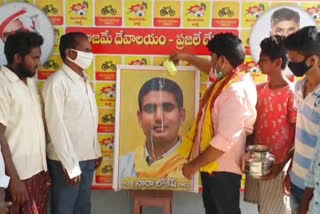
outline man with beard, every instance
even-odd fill
[[[179,130],[185,119],[185,109],[183,106],[183,94],[182,90],[178,84],[171,80],[163,78],[152,78],[143,84],[138,95],[138,101],[139,107],[137,114],[139,124],[146,138],[145,143],[137,148],[135,152],[124,155],[120,157],[120,168],[119,166],[120,181],[126,177],[153,178],[162,178],[167,177],[184,179],[182,172],[183,165],[186,161],[185,157],[179,152],[182,145],[182,140],[179,134]]]
[[[12,201],[11,213],[15,213],[34,214],[34,213],[45,214],[47,210],[47,200],[48,192],[47,185],[48,179],[46,157],[46,147],[44,123],[42,116],[41,102],[36,83],[33,78],[40,64],[41,51],[40,47],[43,43],[43,39],[39,34],[32,32],[18,32],[8,37],[4,47],[4,51],[8,64],[1,67],[0,76],[0,135],[1,149],[3,156],[7,175],[11,178],[6,196],[7,199]]]

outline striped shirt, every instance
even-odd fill
[[[295,105],[297,109],[296,135],[295,138],[295,151],[294,155],[292,168],[290,174],[291,182],[295,185],[302,189],[305,189],[305,179],[308,172],[311,167],[312,160],[314,159],[315,149],[317,142],[317,136],[319,128],[320,114],[320,84],[310,93],[303,99],[303,92],[306,81],[305,78],[296,84],[295,93]]]
[[[312,199],[310,208],[309,213],[315,214],[319,214],[320,212],[320,165],[320,137],[319,138],[318,136],[318,141],[317,146],[316,153],[311,169],[308,173],[306,178],[305,185],[306,187],[313,188],[314,190],[314,194],[313,199]],[[319,106],[320,104],[320,96],[319,98]],[[320,136],[320,131],[318,135]]]

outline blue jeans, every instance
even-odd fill
[[[291,210],[292,214],[297,214],[299,210],[302,199],[304,193],[304,189],[302,189],[295,185],[291,183],[291,191],[290,200]]]
[[[81,174],[81,183],[77,186],[72,186],[67,183],[61,162],[52,160],[48,160],[48,165],[52,180],[51,203],[51,214],[91,214],[91,186],[94,172],[95,168],[95,160],[81,161],[79,162],[82,173]]]

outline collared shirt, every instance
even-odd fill
[[[135,169],[135,152],[131,152],[126,155],[120,156],[119,165],[119,180],[120,180],[125,177],[136,177],[137,175]],[[153,163],[157,161],[167,157],[171,154],[176,151],[181,144],[181,138],[179,138],[179,139],[175,145],[165,153],[159,159],[155,161],[153,161]],[[145,144],[145,159],[148,164],[151,165],[152,163],[149,164],[150,156]]]
[[[212,116],[214,135],[210,143],[211,146],[225,153],[219,158],[216,160],[219,166],[218,171],[231,172],[231,173],[242,174],[240,164],[242,155],[244,154],[246,142],[246,137],[248,134],[253,132],[253,128],[256,118],[256,109],[257,97],[256,86],[250,74],[245,74],[241,78],[226,89],[217,97],[212,110]],[[199,143],[202,129],[204,114],[205,116],[206,105],[201,109],[203,112],[198,124],[201,128],[198,129],[196,142]]]
[[[72,70],[67,65],[63,65],[62,69],[51,76],[47,81],[43,89],[43,97],[45,105],[45,114],[50,140],[48,147],[48,158],[54,160],[59,160],[67,171],[71,179],[81,174],[81,170],[79,165],[79,161],[82,161],[95,159],[101,156],[101,150],[97,138],[98,116],[98,112],[94,93],[89,83],[88,75],[84,71],[83,74],[84,78],[79,75]]]
[[[42,171],[47,171],[46,154],[46,146],[44,124],[42,116],[42,108],[37,86],[35,80],[32,78],[27,78],[27,84],[20,80],[17,75],[4,66],[2,65],[0,75],[0,123],[6,126],[5,137],[9,145],[12,155],[13,162],[20,178],[21,179],[27,179]]]
[[[0,152],[0,188],[7,188],[9,183],[10,179],[5,173],[5,167],[3,159],[2,153]],[[0,147],[0,151],[1,151],[1,145]]]
[[[295,148],[292,168],[290,174],[291,182],[295,185],[302,189],[306,189],[304,185],[306,176],[311,166],[312,161],[314,157],[317,141],[319,137],[318,135],[320,116],[320,84],[310,93],[304,98],[303,97],[304,86],[306,83],[306,78],[296,84],[295,95],[295,105],[297,109],[296,136],[295,134]]]
[[[154,162],[158,160],[166,157],[176,150],[181,144],[181,141],[182,143],[180,136],[179,139],[174,146],[170,148],[170,149],[155,160],[154,161],[152,157],[151,157],[149,153],[146,144],[145,146],[146,162],[147,162],[149,166],[150,165]]]
[[[316,154],[312,164],[312,166],[308,173],[306,177],[305,184],[306,187],[313,188],[314,190],[314,194],[313,198],[311,202],[311,207],[310,205],[311,210],[309,210],[309,213],[316,214],[320,213],[320,137],[318,137],[318,141],[316,150]],[[320,136],[320,132],[318,132],[318,136]]]

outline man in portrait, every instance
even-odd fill
[[[299,30],[300,26],[300,17],[299,13],[291,9],[283,7],[273,12],[271,16],[271,26],[270,33],[272,36],[275,35],[285,36],[285,37]]]
[[[140,146],[133,152],[120,156],[120,164],[119,171],[120,179],[127,177],[154,178],[162,178],[166,177],[179,178],[183,179],[182,171],[182,167],[186,160],[181,153],[182,147],[182,139],[179,134],[179,130],[185,121],[186,112],[183,103],[183,92],[179,85],[174,81],[164,78],[152,78],[144,83],[139,92],[138,97],[138,102],[139,108],[137,112],[137,116],[139,124],[145,136],[145,143]]]

